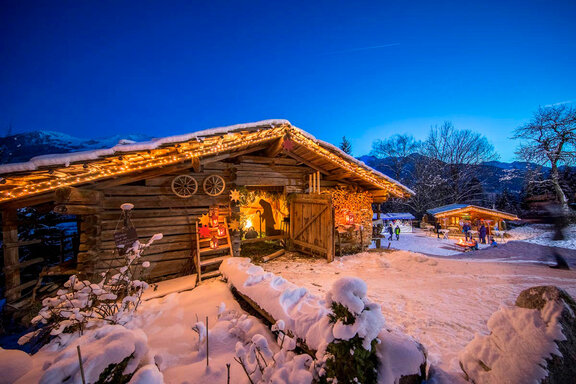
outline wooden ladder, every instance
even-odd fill
[[[198,281],[199,283],[206,279],[216,277],[220,275],[219,268],[220,264],[226,259],[233,256],[230,236],[226,216],[219,217],[219,225],[224,225],[226,232],[224,236],[217,236],[218,227],[210,228],[211,237],[205,238],[201,238],[199,232],[199,227],[198,222],[195,223],[196,229],[196,254],[195,263],[198,275]],[[218,248],[210,248],[210,242],[210,241],[214,235],[218,240]]]

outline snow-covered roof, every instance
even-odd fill
[[[406,197],[415,193],[397,181],[375,170],[329,143],[320,140],[299,128],[293,126],[288,120],[274,119],[204,130],[182,135],[171,136],[143,142],[125,142],[109,148],[78,152],[37,156],[26,162],[0,165],[0,174],[4,183],[0,196],[0,202],[51,191],[59,187],[78,185],[128,173],[179,164],[188,161],[198,161],[202,158],[228,151],[232,151],[266,145],[274,140],[290,138],[300,147],[308,149],[308,156],[313,156],[315,161],[333,164],[333,169],[340,169],[339,174],[347,174],[371,189],[382,190],[396,197]]]
[[[410,213],[402,212],[400,213],[385,213],[381,214],[381,218],[384,220],[416,220],[415,216]]]
[[[0,165],[0,175],[9,173],[38,170],[41,167],[64,165],[68,165],[72,163],[94,160],[104,157],[116,155],[123,153],[152,150],[164,146],[202,138],[209,136],[220,135],[244,130],[248,130],[290,124],[289,120],[279,119],[271,119],[250,123],[240,124],[203,130],[185,134],[153,139],[149,141],[131,143],[127,144],[118,144],[109,148],[58,154],[51,154],[38,156],[31,159],[27,162],[13,163]]]
[[[460,211],[471,211],[480,212],[497,216],[505,219],[512,220],[517,220],[518,218],[516,215],[494,209],[487,208],[475,205],[467,204],[452,204],[428,210],[427,212],[435,216],[443,216]]]
[[[469,205],[465,204],[451,204],[443,206],[427,210],[427,212],[433,215],[444,212],[467,207]]]

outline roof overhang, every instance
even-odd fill
[[[470,212],[474,212],[498,217],[503,219],[510,220],[517,220],[519,219],[516,215],[492,209],[490,209],[473,205],[468,205],[468,206],[445,211],[434,214],[433,216],[437,218],[443,218],[453,216]]]
[[[323,173],[325,178],[357,184],[373,193],[375,200],[390,197],[406,198],[415,193],[395,180],[382,174],[328,143],[322,142],[300,129],[293,126],[286,120],[267,120],[255,123],[243,124],[201,131],[190,134],[156,139],[149,142],[120,145],[107,149],[72,153],[40,156],[32,159],[28,162],[0,165],[0,174],[3,182],[0,186],[0,204],[41,195],[49,195],[61,187],[88,185],[106,180],[134,174],[145,174],[153,170],[189,164],[189,167],[199,168],[200,163],[234,157],[264,149],[275,155],[281,152]]]

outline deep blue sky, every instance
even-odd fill
[[[337,145],[344,134],[352,140],[354,155],[368,154],[373,140],[397,133],[411,133],[423,139],[431,126],[451,119],[457,127],[482,131],[495,146],[503,160],[512,160],[514,143],[508,140],[514,128],[528,119],[538,106],[576,100],[576,1],[388,1],[158,1],[89,0],[47,1],[0,0],[0,135],[12,124],[14,132],[37,130],[55,130],[81,137],[97,137],[123,133],[142,133],[154,136],[164,136],[224,125],[274,118],[285,118],[319,138]]]

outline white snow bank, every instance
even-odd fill
[[[563,304],[553,301],[549,301],[542,310],[530,309],[516,307],[502,308],[493,314],[487,324],[492,333],[487,336],[477,334],[460,356],[463,369],[475,383],[538,383],[547,376],[546,361],[552,354],[561,355],[554,340],[565,340],[559,320],[563,308]]]
[[[0,348],[0,384],[9,384],[13,383],[21,377],[32,368],[33,364],[31,356],[24,352],[19,350],[7,350]]]
[[[292,332],[296,337],[306,341],[307,346],[323,354],[327,345],[333,340],[332,331],[328,316],[330,312],[324,301],[309,293],[307,289],[299,287],[272,273],[265,273],[261,267],[251,264],[249,258],[230,258],[221,264],[220,270],[225,278],[240,292],[253,300],[276,320],[282,320],[285,325],[285,329]]]
[[[273,273],[265,272],[261,267],[253,265],[248,258],[229,258],[221,265],[220,269],[224,277],[241,293],[249,297],[276,320],[273,330],[285,330],[293,333],[295,337],[304,340],[309,347],[318,351],[316,355],[322,361],[327,345],[335,339],[347,340],[357,335],[365,340],[363,347],[369,350],[371,341],[377,337],[381,342],[375,350],[381,362],[378,383],[395,383],[400,377],[420,373],[420,366],[426,361],[415,340],[400,333],[383,329],[384,321],[380,305],[372,302],[366,296],[366,284],[359,278],[344,277],[335,281],[323,300],[309,293],[307,289],[298,287]],[[330,324],[328,315],[332,312],[328,307],[333,301],[343,305],[356,315],[355,324],[345,325],[339,321],[335,324]],[[281,382],[299,382],[291,380],[286,367],[276,372],[274,378],[283,378]],[[302,374],[304,370],[300,368],[293,371]]]
[[[49,344],[41,350],[35,360],[34,368],[16,382],[22,384],[36,382],[43,384],[67,382],[81,382],[81,375],[77,352],[78,344],[81,350],[84,371],[87,382],[92,383],[97,381],[101,373],[111,364],[121,363],[126,357],[133,355],[125,369],[124,374],[133,373],[140,365],[148,363],[148,350],[146,334],[141,329],[131,330],[119,325],[107,325],[86,333],[78,339],[70,338],[67,345]]]
[[[129,382],[129,384],[164,384],[164,379],[163,374],[160,372],[155,364],[148,364],[139,369],[134,375]]]

